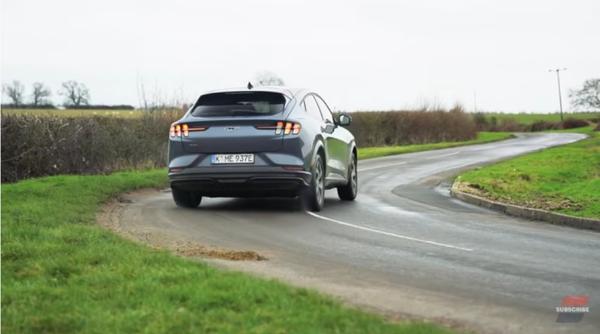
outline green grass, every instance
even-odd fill
[[[140,188],[166,186],[165,169],[91,176],[54,176],[2,185],[2,325],[2,332],[9,333],[130,333],[134,332],[157,333],[214,332],[237,333],[448,333],[435,325],[420,323],[391,324],[380,317],[343,306],[339,303],[310,290],[290,287],[276,281],[260,279],[244,274],[216,269],[206,264],[187,260],[125,240],[95,224],[95,214],[102,203],[119,193]]]
[[[468,172],[458,177],[457,181],[474,185],[466,188],[469,191],[497,200],[510,203],[549,210],[571,215],[585,217],[600,218],[600,133],[592,131],[592,126],[581,129],[571,129],[563,132],[581,132],[586,133],[591,137],[582,141],[567,145],[548,149]]]
[[[486,143],[510,138],[512,134],[508,132],[479,132],[476,139],[467,141],[449,142],[444,142],[428,144],[405,145],[401,146],[368,147],[358,149],[358,159],[366,159],[384,156],[416,152],[430,150],[448,148],[467,145]]]
[[[537,121],[549,121],[556,122],[560,121],[560,113],[547,113],[543,114],[535,113],[485,113],[485,115],[489,121],[494,116],[498,121],[503,120],[507,120],[512,119],[519,123],[524,124],[531,124]],[[584,119],[596,119],[600,118],[600,112],[569,112],[564,114],[565,119],[569,118]]]

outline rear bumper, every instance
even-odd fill
[[[200,193],[204,196],[215,197],[296,197],[311,181],[311,173],[306,171],[288,171],[278,167],[244,167],[216,171],[212,168],[191,168],[169,173],[169,181],[172,188],[188,191],[195,191]]]

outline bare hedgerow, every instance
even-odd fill
[[[433,110],[375,112],[351,112],[353,122],[348,128],[354,135],[359,146],[363,147],[374,146],[397,145],[432,143],[446,141],[458,141],[474,139],[477,133],[476,125],[472,117],[463,111],[461,107],[457,106],[449,111],[441,109]]]
[[[2,182],[12,182],[22,179],[49,175],[105,173],[117,170],[166,166],[167,135],[170,124],[182,115],[171,112],[158,112],[145,114],[140,118],[129,119],[108,117],[69,117],[2,114]]]
[[[49,175],[106,173],[118,170],[166,166],[167,138],[170,124],[181,116],[182,110],[156,110],[152,112],[144,112],[141,118],[88,117],[73,117],[2,114],[2,182],[12,182],[22,179]],[[353,122],[350,128],[361,147],[374,146],[416,144],[468,140],[476,137],[476,125],[472,118],[458,106],[449,111],[439,109],[431,111],[367,112],[352,113]]]

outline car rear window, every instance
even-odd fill
[[[194,107],[191,115],[196,116],[209,117],[222,116],[268,115],[278,114],[283,111],[286,103],[286,98],[282,93],[268,92],[249,91],[247,92],[228,92],[207,94],[200,97]]]

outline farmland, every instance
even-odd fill
[[[556,122],[560,121],[560,113],[513,113],[491,112],[489,113],[484,113],[488,120],[495,118],[499,121],[508,120],[513,120],[518,123],[527,125],[539,121]],[[563,114],[565,119],[570,118],[581,119],[594,121],[600,119],[600,112],[568,112]]]
[[[92,117],[96,116],[103,117],[132,118],[138,118],[143,116],[144,112],[140,109],[132,110],[119,109],[113,110],[109,110],[71,109],[2,109],[2,115],[25,115],[47,117]],[[175,109],[160,111],[155,111],[158,113],[172,113]],[[175,112],[182,115],[183,111],[176,110]]]

